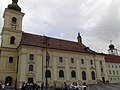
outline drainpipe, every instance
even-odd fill
[[[43,81],[43,73],[44,75],[43,71],[44,65],[43,66],[44,62],[43,64],[44,57],[44,53],[43,55],[44,47],[42,50],[42,83]]]
[[[19,61],[19,55],[17,58],[17,64],[16,75],[15,85],[15,89],[17,89],[17,81],[18,73]]]

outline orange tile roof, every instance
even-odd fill
[[[87,53],[85,52],[94,54],[97,53],[93,51],[84,45],[84,44],[76,42],[65,40],[59,39],[48,37],[47,38],[48,43],[47,48],[54,49],[64,50],[69,51],[83,52],[84,54],[84,52]],[[38,35],[27,33],[23,33],[22,35],[22,39],[20,44],[22,45],[26,45],[40,47],[46,47],[46,42],[45,44],[46,40],[46,37],[44,36]]]
[[[120,56],[112,55],[106,55],[105,57],[105,61],[108,62],[116,63],[120,63]]]

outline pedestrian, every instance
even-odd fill
[[[2,89],[2,82],[0,82],[0,89]]]
[[[67,84],[64,82],[64,89],[67,90],[68,90]]]
[[[42,82],[41,86],[41,90],[45,89],[44,88],[44,82]]]
[[[56,89],[56,83],[54,81],[54,88],[53,86],[54,90]]]
[[[5,88],[5,84],[3,82],[2,84],[2,90],[6,89]]]

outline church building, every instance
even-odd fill
[[[42,82],[46,82],[50,85],[53,85],[54,83],[59,84],[63,84],[61,83],[65,82],[69,84],[73,82],[77,82],[81,83],[85,82],[89,84],[95,84],[100,82],[98,81],[102,81],[104,83],[107,79],[105,60],[104,58],[105,56],[104,54],[95,52],[88,47],[83,44],[81,35],[78,32],[77,41],[77,42],[60,39],[56,38],[39,35],[36,35],[31,33],[27,33],[22,30],[22,23],[25,13],[21,12],[21,9],[18,4],[17,0],[13,0],[12,4],[9,4],[7,8],[5,8],[3,16],[4,22],[3,27],[1,32],[1,36],[0,59],[0,82],[5,83],[5,84],[9,83],[10,86],[14,86],[21,87],[22,83],[28,82],[31,83],[33,82],[38,84],[39,86]]]

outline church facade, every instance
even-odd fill
[[[61,83],[65,82],[69,84],[73,82],[78,82],[82,84],[84,82],[91,84],[99,83],[100,81],[104,82],[108,80],[106,71],[105,56],[104,54],[98,53],[93,51],[82,43],[82,38],[79,32],[77,38],[78,42],[76,42],[65,40],[50,37],[32,34],[23,32],[22,27],[22,23],[23,17],[25,14],[21,12],[21,8],[18,6],[17,2],[12,2],[5,10],[3,16],[4,20],[4,24],[2,29],[1,36],[0,59],[0,81],[3,83],[11,85],[19,87],[21,87],[22,83],[27,82],[34,82],[38,84],[39,86],[42,82],[46,82],[46,78],[49,85],[53,85],[54,83],[59,84],[63,84]]]

